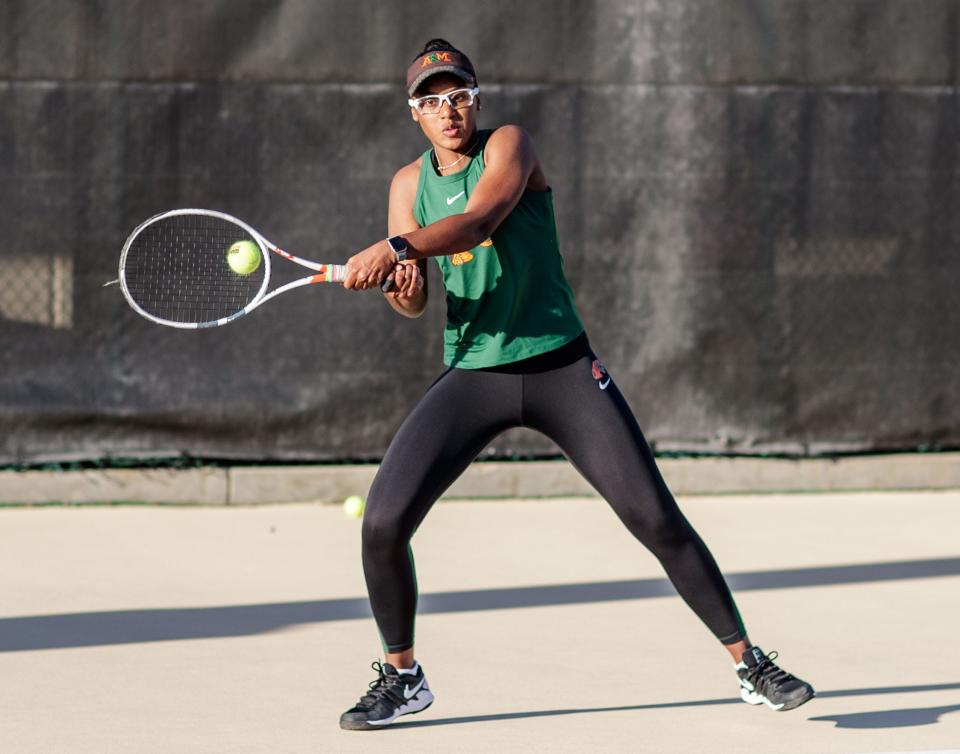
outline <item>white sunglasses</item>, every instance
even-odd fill
[[[440,112],[445,101],[453,109],[463,109],[472,106],[476,96],[480,91],[479,87],[473,87],[454,90],[443,94],[434,94],[421,97],[408,99],[408,105],[422,114],[436,114]]]

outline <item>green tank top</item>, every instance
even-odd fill
[[[525,191],[517,205],[489,238],[476,247],[436,259],[440,267],[446,291],[447,319],[444,337],[444,362],[450,366],[473,369],[503,365],[553,350],[576,338],[583,330],[564,271],[556,231],[551,190],[541,192]],[[432,165],[430,149],[424,152],[414,207],[415,220],[422,226],[463,211],[470,195],[484,171],[484,148],[492,130],[479,131],[478,154],[462,172],[440,177]]]

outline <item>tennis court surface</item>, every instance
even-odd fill
[[[343,732],[337,718],[366,688],[380,646],[368,610],[359,556],[360,524],[333,506],[298,504],[255,507],[104,507],[22,508],[0,511],[0,567],[3,573],[0,629],[0,751],[18,752],[352,752],[380,750],[430,752],[896,752],[960,750],[960,545],[960,491],[688,497],[679,501],[730,579],[752,639],[766,651],[779,650],[781,666],[815,684],[819,697],[789,714],[740,703],[730,661],[690,610],[672,593],[654,559],[628,535],[602,500],[444,501],[433,510],[414,540],[421,594],[417,652],[437,700],[431,708],[383,732]]]

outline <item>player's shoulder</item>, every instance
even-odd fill
[[[422,164],[422,155],[411,162],[397,170],[393,178],[394,183],[400,182],[403,183],[411,181],[417,182]]]
[[[522,126],[515,124],[504,124],[492,129],[489,139],[509,140],[524,139],[529,139],[530,135]]]
[[[394,174],[391,184],[391,190],[396,191],[407,192],[411,191],[415,192],[418,184],[422,161],[422,156],[416,159],[412,162],[402,167]]]
[[[529,133],[521,126],[514,124],[504,124],[492,130],[487,141],[487,147],[494,146],[532,146],[533,141]]]
[[[506,124],[498,127],[491,132],[484,148],[484,152],[488,159],[492,156],[495,157],[500,154],[514,156],[518,153],[534,154],[535,150],[532,138],[529,133],[523,127],[513,124]]]

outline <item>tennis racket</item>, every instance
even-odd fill
[[[297,257],[279,248],[246,223],[226,213],[202,209],[177,209],[155,215],[138,226],[124,242],[119,265],[119,280],[124,297],[137,313],[155,323],[178,328],[193,329],[221,326],[234,321],[279,295],[295,288],[320,283],[341,283],[347,276],[346,265],[324,264]],[[273,254],[314,271],[311,275],[295,280],[268,292]],[[240,251],[240,264],[227,256]],[[383,290],[390,290],[392,278],[383,283]]]

